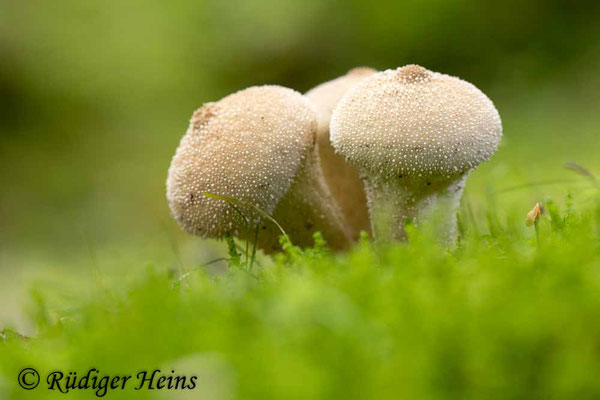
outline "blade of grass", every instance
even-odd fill
[[[215,194],[208,192],[204,192],[203,195],[210,198],[221,200],[225,201],[233,205],[247,206],[251,208],[263,217],[271,222],[276,225],[276,226],[285,237],[289,239],[288,235],[286,233],[279,223],[270,215],[264,211],[252,204],[238,200],[237,199]]]
[[[180,276],[175,282],[172,287],[174,288],[179,287],[183,280],[184,280],[189,276],[194,273],[209,265],[213,264],[220,261],[225,261],[227,263],[228,259],[224,257],[220,257],[215,259],[214,259],[207,262],[201,265],[200,267],[192,269],[192,270],[185,273]]]
[[[255,260],[255,259],[257,247],[257,243],[259,230],[260,220],[256,222],[255,232],[253,246],[251,259],[249,267],[249,268],[251,271]]]
[[[598,187],[598,182],[595,175],[590,172],[589,170],[578,164],[574,162],[568,162],[564,164],[565,168],[575,172],[591,181],[591,182],[594,186]]]
[[[229,203],[229,204],[242,218],[244,222],[245,239],[245,251],[243,248],[242,250],[245,255],[245,264],[247,267],[248,263],[248,254],[249,242],[248,238],[249,230],[249,221],[245,214],[240,210],[233,204]]]
[[[225,240],[228,246],[228,253],[230,257],[229,260],[230,266],[232,265],[236,267],[240,267],[241,262],[240,258],[241,254],[237,252],[237,245],[232,235],[228,232],[227,232],[225,236]]]
[[[244,222],[245,239],[245,250],[242,249],[242,251],[245,255],[245,265],[248,266],[249,241],[248,237],[249,233],[249,220],[245,214],[237,207],[234,202],[229,201],[223,196],[211,194],[207,192],[203,194],[207,197],[216,198],[222,200],[226,200],[231,207],[239,214]],[[218,197],[224,197],[221,199]]]

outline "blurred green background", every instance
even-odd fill
[[[168,164],[195,107],[251,85],[280,84],[303,92],[358,65],[385,69],[416,62],[432,70],[458,76],[479,86],[495,103],[503,119],[505,135],[501,148],[493,159],[470,176],[465,200],[478,213],[490,208],[527,213],[533,202],[551,195],[563,201],[569,191],[585,203],[586,192],[562,163],[571,160],[600,173],[600,1],[577,1],[508,0],[503,2],[422,0],[406,1],[333,1],[329,0],[279,1],[138,1],[1,1],[0,6],[0,121],[0,272],[0,326],[11,325],[28,332],[21,306],[31,285],[69,287],[61,292],[66,297],[85,287],[64,283],[84,279],[98,283],[104,275],[117,274],[124,282],[148,262],[162,268],[192,267],[221,254],[221,247],[183,234],[170,217],[163,190]]]

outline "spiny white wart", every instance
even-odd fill
[[[408,219],[418,220],[433,213],[438,215],[442,243],[453,243],[456,236],[456,212],[466,177],[471,170],[490,158],[497,148],[502,135],[502,127],[499,114],[490,99],[473,85],[458,78],[430,71],[418,65],[410,65],[396,69],[380,72],[360,82],[345,95],[334,111],[331,122],[331,141],[337,152],[345,157],[347,162],[359,169],[365,182],[373,231],[382,239],[405,239],[404,222]]]
[[[332,199],[321,193],[317,183],[306,179],[306,170],[315,147],[316,119],[312,106],[302,95],[292,90],[278,86],[261,86],[246,89],[228,96],[217,102],[205,104],[193,114],[187,132],[181,141],[170,166],[167,182],[167,197],[172,214],[182,228],[188,232],[202,237],[221,238],[228,232],[242,238],[246,235],[243,217],[226,201],[205,197],[205,192],[233,198],[257,207],[275,217],[289,234],[293,242],[302,245],[312,245],[312,234],[321,227],[325,237],[337,245],[336,227],[340,228],[338,234],[344,237],[342,221],[330,221],[337,216],[323,211],[323,204]],[[277,250],[279,231],[269,221],[261,221],[258,245],[268,252]],[[251,207],[237,206],[243,214],[249,217],[251,231],[259,220],[259,216]],[[308,211],[306,199],[314,197],[315,193],[305,194],[297,191],[316,192],[324,197]],[[290,208],[296,210],[295,214],[289,214]],[[295,198],[285,199],[293,194]],[[284,210],[281,204],[288,205]]]
[[[318,125],[317,140],[323,173],[325,180],[344,215],[355,239],[359,236],[360,230],[370,231],[369,219],[366,198],[363,185],[356,169],[348,164],[342,157],[336,154],[331,144],[329,129],[331,116],[335,107],[348,90],[367,77],[372,75],[378,71],[368,67],[358,67],[351,70],[345,75],[319,85],[309,91],[304,95],[316,106]]]

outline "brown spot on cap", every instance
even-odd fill
[[[423,67],[415,64],[410,64],[398,69],[397,72],[399,78],[405,83],[415,83],[427,81],[431,79],[431,75],[429,71]]]
[[[205,104],[194,112],[191,118],[190,123],[195,127],[207,124],[210,119],[216,116],[218,108],[217,104],[213,102]]]

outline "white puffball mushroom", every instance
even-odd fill
[[[348,90],[367,77],[372,75],[378,71],[368,67],[358,67],[351,70],[345,75],[319,85],[309,91],[304,95],[316,106],[318,123],[317,140],[322,169],[325,180],[342,211],[355,239],[359,236],[361,230],[369,232],[370,228],[369,218],[366,197],[363,184],[358,174],[357,169],[345,162],[344,158],[337,154],[331,145],[329,129],[331,116],[335,107]]]
[[[409,65],[397,69],[380,72],[362,81],[346,94],[333,113],[330,130],[333,147],[360,171],[365,184],[374,236],[380,240],[405,239],[404,225],[407,220],[422,221],[432,217],[442,243],[450,245],[457,239],[456,214],[468,173],[490,158],[497,148],[502,135],[501,119],[491,100],[473,85],[458,78],[430,71],[418,65]]]
[[[228,197],[253,205],[270,214],[280,223],[294,244],[305,246],[312,245],[312,236],[315,231],[320,231],[333,249],[343,248],[349,244],[349,237],[341,214],[323,181],[315,148],[316,121],[315,112],[308,100],[294,90],[278,86],[259,86],[239,91],[216,102],[205,104],[193,114],[187,131],[182,139],[169,168],[167,183],[167,197],[172,214],[182,228],[192,234],[209,238],[223,238],[227,232],[244,239],[246,234],[243,219],[227,201],[203,196],[206,192]],[[251,206],[235,206],[251,219],[249,234],[252,241],[255,224],[260,220],[258,246],[268,253],[278,250],[280,231],[270,222],[263,219]]]

